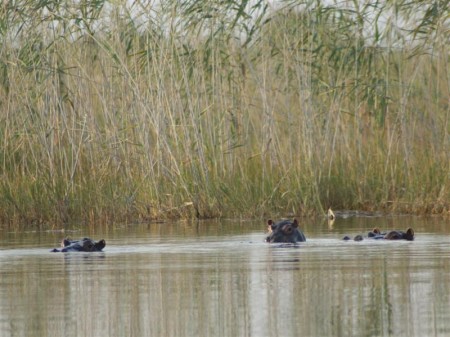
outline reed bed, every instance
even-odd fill
[[[449,103],[450,91],[448,2],[427,1],[329,2],[326,8],[321,1],[281,1],[269,6],[266,2],[154,1],[88,1],[73,2],[16,0],[0,4],[0,175],[0,221],[4,224],[53,224],[80,223],[93,224],[188,218],[285,216],[323,214],[328,207],[335,209],[359,209],[392,212],[448,215],[450,210],[449,174],[450,170]]]

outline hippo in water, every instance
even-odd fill
[[[268,226],[269,234],[265,241],[269,243],[290,243],[305,242],[306,240],[305,236],[299,228],[299,225],[297,219],[292,220],[294,221],[285,220],[275,223],[271,220],[268,220]]]
[[[364,239],[362,235],[356,235],[353,240],[356,241],[363,241],[363,239]],[[346,241],[350,240],[352,239],[348,236],[346,236],[342,239]]]
[[[391,231],[386,234],[385,233],[384,239],[389,240],[404,240],[413,241],[414,239],[414,231],[412,228],[408,228],[406,231],[406,232],[394,230],[395,231]]]
[[[377,239],[384,238],[385,234],[386,235],[385,231],[383,234],[381,231],[378,227],[375,227],[372,231],[368,232],[368,236],[369,238],[373,238]]]
[[[368,238],[373,239],[380,240],[378,239],[385,240],[402,240],[413,241],[414,239],[414,231],[412,228],[408,228],[405,232],[396,230],[391,231],[387,232],[381,232],[379,228],[374,228],[373,230],[368,233]],[[359,235],[355,236],[354,241],[362,241],[363,239],[362,235]],[[350,236],[346,236],[342,239],[345,240],[351,240]]]
[[[61,245],[62,248],[59,250],[55,248],[50,252],[97,252],[101,251],[106,245],[106,243],[103,239],[97,242],[89,238],[84,238],[80,240],[72,240],[66,239],[62,240]]]

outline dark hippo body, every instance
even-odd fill
[[[106,242],[103,239],[97,242],[89,238],[84,238],[80,240],[72,240],[64,239],[61,243],[61,250],[53,249],[52,252],[97,252],[101,251],[106,246]]]
[[[368,233],[368,238],[378,240],[402,240],[413,241],[414,239],[414,231],[412,228],[408,228],[405,232],[396,230],[385,232],[384,233],[379,230],[379,228],[374,228],[373,230]],[[363,239],[362,235],[359,235],[355,236],[354,241],[362,241]],[[342,239],[347,241],[352,239],[348,236],[346,236]]]
[[[295,218],[293,221],[288,220],[284,220],[277,223],[275,223],[271,220],[268,220],[268,226],[269,234],[265,241],[271,243],[290,243],[305,242],[306,240],[305,236],[299,228],[298,222]]]

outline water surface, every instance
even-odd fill
[[[64,233],[52,230],[0,230],[0,336],[300,336],[450,336],[450,323],[448,312],[450,301],[450,226],[449,220],[402,217],[340,218],[331,226],[325,221],[300,220],[308,241],[295,247],[264,243],[265,225],[259,222],[230,220],[193,223],[184,222],[122,226],[95,229],[71,228]],[[345,242],[340,239],[344,236],[364,233],[376,226],[385,229],[405,229],[411,225],[416,231],[416,240],[412,242],[385,242],[379,241]],[[102,253],[49,253],[67,235],[76,238],[87,236],[108,241]]]

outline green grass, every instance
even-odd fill
[[[296,2],[281,1],[278,8],[264,7],[264,1],[251,4],[167,1],[161,6],[132,2],[127,5],[106,1],[71,3],[20,0],[0,7],[0,223],[10,224],[114,223],[164,218],[253,217],[321,214],[328,208],[450,215],[449,79],[448,5],[429,1],[382,3],[358,8],[355,1],[326,7],[315,1],[301,8]]]

